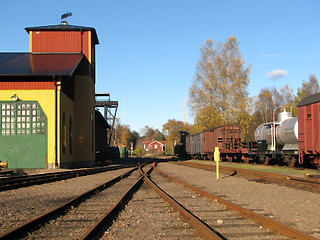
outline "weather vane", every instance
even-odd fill
[[[61,15],[61,20],[63,20],[64,19],[72,16],[72,12],[68,12]]]

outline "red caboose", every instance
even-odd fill
[[[298,110],[298,142],[299,162],[300,164],[304,163],[304,164],[308,163],[317,165],[319,168],[320,164],[320,104],[320,93],[318,93],[304,98],[297,104]]]

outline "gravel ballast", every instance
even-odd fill
[[[257,212],[309,234],[314,237],[320,238],[320,194],[312,193],[305,191],[293,189],[287,187],[270,184],[264,184],[251,181],[235,176],[229,176],[221,173],[218,181],[214,172],[168,163],[161,163],[157,165],[160,170],[178,178],[182,179],[191,184],[230,201]],[[101,183],[111,179],[129,170],[130,169],[124,169],[76,178],[45,184],[18,189],[0,192],[0,202],[1,206],[0,215],[0,233],[3,233],[13,226],[19,225],[23,221],[31,219],[48,210],[53,208]],[[174,225],[178,224],[178,216],[170,210],[162,200],[157,200],[159,207],[150,201],[157,198],[156,194],[147,192],[148,186],[144,185],[133,197],[133,199],[126,208],[130,213],[129,216],[125,214],[119,214],[119,223],[115,222],[103,237],[107,239],[141,239],[138,235],[134,234],[130,236],[121,233],[121,229],[129,228],[139,230],[144,234],[139,236],[145,239],[162,239],[161,232],[155,233],[155,229],[161,225],[161,229],[165,229],[170,228],[170,224]],[[178,239],[182,235],[184,231],[192,231],[188,226],[179,224],[179,228],[182,232],[178,236],[172,235],[172,239]],[[147,194],[150,205],[150,212],[147,208],[146,203],[143,199]],[[149,227],[144,227],[144,223],[149,224]],[[181,226],[186,226],[184,230]],[[172,219],[167,222],[168,218]]]
[[[282,223],[307,233],[314,237],[320,238],[320,194],[313,193],[272,184],[264,184],[251,181],[234,176],[225,175],[220,173],[220,179],[216,179],[216,173],[211,171],[204,170],[167,163],[161,163],[157,165],[160,170],[184,180],[190,184],[198,187],[218,196],[220,196],[234,203],[264,215]]]

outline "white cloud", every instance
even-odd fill
[[[279,69],[276,69],[271,71],[267,73],[266,72],[266,77],[270,78],[268,79],[276,80],[282,77],[285,77],[288,73],[288,71]]]
[[[262,58],[281,58],[284,56],[281,54],[263,54],[259,56]]]

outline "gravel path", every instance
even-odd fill
[[[159,169],[167,173],[185,180],[189,183],[219,196],[223,197],[232,202],[260,213],[299,230],[307,233],[315,237],[320,238],[320,194],[317,194],[276,185],[258,183],[237,177],[220,174],[220,179],[217,181],[215,172],[188,167],[167,163],[160,163],[158,166]]]

